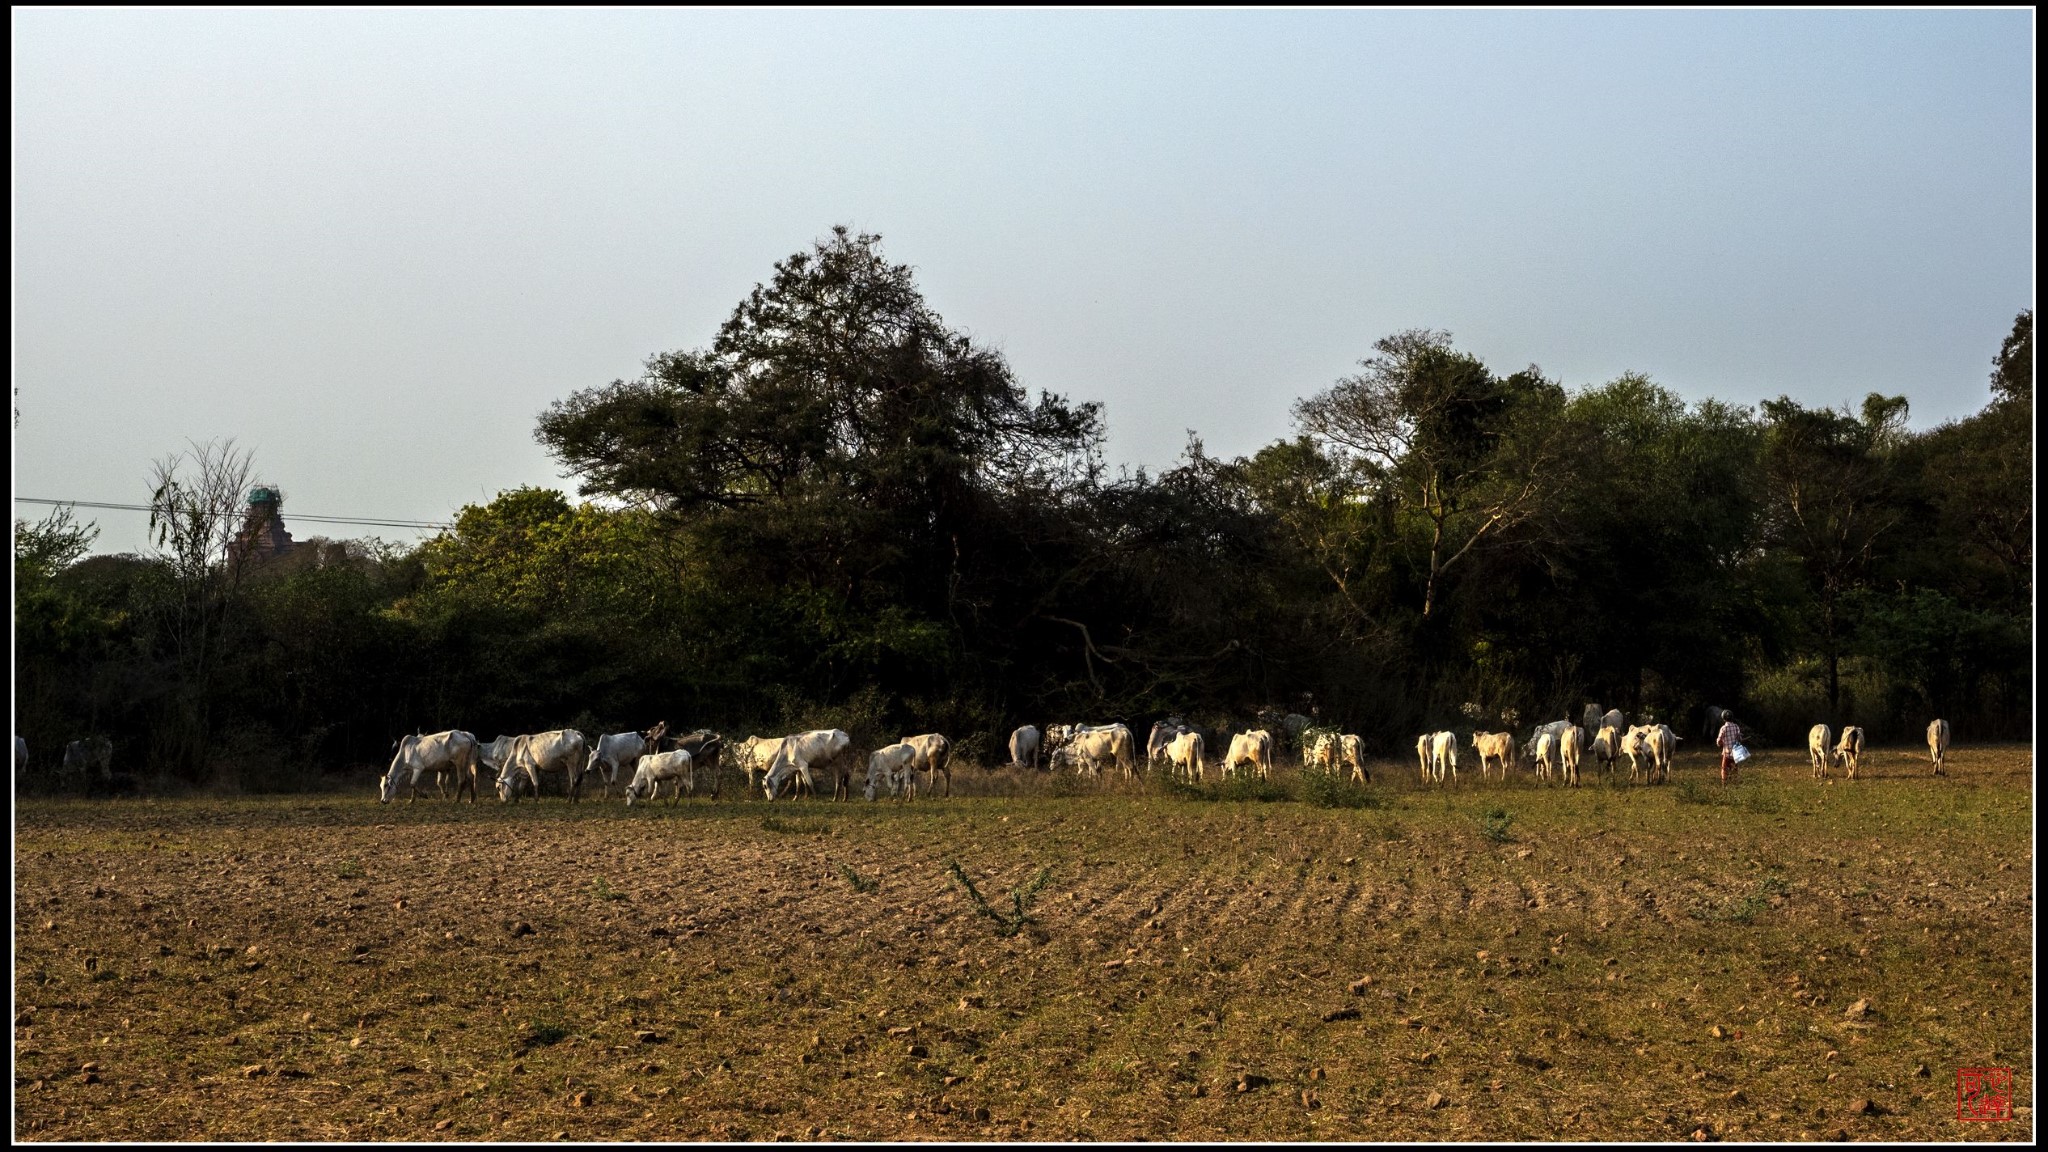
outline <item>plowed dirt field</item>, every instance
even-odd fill
[[[1384,783],[1363,809],[1169,796],[1134,785],[1090,790],[964,768],[953,799],[848,804],[693,798],[668,808],[588,802],[378,805],[370,794],[20,803],[15,813],[15,1137],[34,1140],[541,1139],[1684,1139],[2031,1139],[2032,750],[1961,747],[1940,780],[1907,750],[1875,749],[1863,780],[1815,783],[1797,753],[1768,754],[1724,788],[1703,754],[1681,756],[1674,784],[1654,787]],[[2011,1066],[2021,1113],[2010,1123],[1958,1123],[1956,1071]]]

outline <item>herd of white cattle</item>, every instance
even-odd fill
[[[498,738],[486,743],[461,730],[402,736],[379,786],[379,800],[390,803],[404,789],[414,801],[430,777],[440,795],[477,798],[481,781],[493,777],[501,803],[540,794],[542,774],[565,773],[569,798],[579,800],[585,782],[595,777],[607,799],[622,777],[625,803],[656,800],[667,785],[671,804],[686,791],[695,794],[699,769],[710,770],[715,797],[727,743],[709,728],[674,737],[659,723],[648,731],[601,735],[593,745],[583,733],[570,729]],[[1622,712],[1588,706],[1582,724],[1561,720],[1538,726],[1518,748],[1511,732],[1472,732],[1482,782],[1493,769],[1503,781],[1521,762],[1532,764],[1536,781],[1577,786],[1582,762],[1589,755],[1612,778],[1626,756],[1631,780],[1667,781],[1679,736],[1665,723],[1630,725]],[[832,782],[834,799],[850,798],[857,765],[851,736],[840,729],[823,729],[774,738],[751,737],[730,748],[732,761],[767,798],[817,792],[821,777]],[[1131,728],[1117,723],[1021,726],[1007,744],[1011,765],[1099,775],[1107,768],[1133,779],[1141,768]],[[950,797],[952,746],[945,736],[935,733],[906,737],[868,754],[864,796],[915,797],[921,772],[928,790],[941,786]],[[1272,724],[1300,743],[1303,768],[1370,782],[1360,736],[1312,728],[1307,717],[1289,713]],[[1162,767],[1177,780],[1200,782],[1209,774],[1208,734],[1171,716],[1152,725],[1143,764]],[[1830,766],[1857,780],[1866,739],[1862,727],[1814,725],[1808,733],[1808,754],[1816,779],[1826,779]],[[1271,777],[1276,739],[1265,727],[1233,734],[1216,770],[1221,778]],[[1460,742],[1455,733],[1445,730],[1421,735],[1416,744],[1419,777],[1425,784],[1457,779]],[[68,743],[63,759],[66,772],[109,774],[111,742],[98,736]],[[1933,775],[1943,775],[1952,732],[1948,721],[1936,718],[1925,730]],[[15,736],[16,776],[28,768],[28,744]],[[1720,708],[1708,708],[1706,732],[1713,736],[1727,714]]]
[[[602,735],[594,744],[574,729],[498,738],[486,743],[460,730],[401,737],[378,792],[385,803],[409,787],[412,800],[430,776],[443,796],[452,776],[458,801],[466,790],[474,803],[484,776],[492,774],[501,803],[540,793],[543,773],[564,773],[572,801],[593,776],[607,799],[623,776],[625,803],[655,800],[668,785],[670,802],[696,789],[698,769],[711,771],[715,797],[726,742],[708,728],[673,738],[662,724],[648,731]],[[1623,712],[1588,707],[1582,725],[1565,719],[1540,725],[1518,747],[1511,732],[1472,732],[1482,782],[1492,771],[1503,781],[1524,762],[1533,767],[1535,781],[1577,787],[1586,758],[1612,779],[1626,757],[1630,782],[1667,782],[1679,737],[1666,723],[1629,724]],[[858,761],[848,732],[826,728],[773,738],[751,737],[729,748],[733,764],[769,799],[816,792],[829,780],[834,799],[851,798]],[[1008,739],[1010,764],[1098,776],[1108,769],[1134,779],[1141,769],[1132,729],[1115,724],[1022,725]],[[869,753],[863,796],[914,798],[922,772],[926,789],[951,790],[951,743],[934,732],[905,738]],[[1152,725],[1142,763],[1163,768],[1176,780],[1200,783],[1209,773],[1208,734],[1173,717]],[[1289,715],[1278,726],[1301,741],[1303,768],[1370,782],[1360,736],[1310,728],[1306,718]],[[1262,728],[1236,733],[1215,769],[1220,778],[1270,778],[1276,739]],[[1837,742],[1829,725],[1817,724],[1809,732],[1809,756],[1818,780],[1835,764],[1856,780],[1865,743],[1862,727],[1844,727]],[[1425,784],[1457,780],[1460,740],[1445,730],[1421,735],[1416,744],[1419,777]],[[1926,738],[1935,775],[1944,775],[1951,730],[1946,720],[1929,724]],[[1708,710],[1708,732],[1716,731],[1726,712]],[[17,738],[17,760],[26,750]]]

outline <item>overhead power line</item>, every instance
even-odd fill
[[[425,529],[445,529],[453,527],[452,523],[444,522],[357,517],[328,516],[298,513],[293,513],[289,519],[295,521],[366,526]],[[57,500],[15,496],[14,502],[101,509],[138,511],[147,512],[153,510],[151,505],[98,502],[78,500]],[[217,510],[200,514],[217,517],[239,517],[247,514],[246,508],[239,507],[231,510]]]

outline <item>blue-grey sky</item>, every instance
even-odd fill
[[[27,11],[12,12],[15,494],[139,503],[150,461],[196,440],[234,436],[299,512],[433,520],[520,483],[568,486],[531,436],[537,412],[573,390],[632,375],[651,352],[704,345],[748,288],[838,222],[879,233],[950,323],[1005,351],[1024,384],[1106,402],[1111,463],[1169,465],[1194,429],[1213,452],[1238,455],[1291,432],[1289,405],[1349,372],[1377,338],[1408,327],[1442,328],[1502,372],[1533,363],[1575,388],[1641,370],[1689,398],[1855,403],[1869,390],[1906,394],[1921,428],[1977,410],[1999,341],[2034,295],[2034,29],[2032,12],[1369,12]],[[142,547],[142,515],[99,511],[100,551]]]

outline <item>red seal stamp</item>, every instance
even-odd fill
[[[1960,1068],[1957,1073],[1957,1120],[1962,1121],[2010,1121],[2012,1117],[2012,1069],[1997,1067]]]

